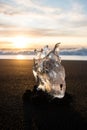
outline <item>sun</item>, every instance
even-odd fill
[[[28,38],[22,36],[18,36],[12,39],[14,49],[15,48],[26,48],[28,43]]]

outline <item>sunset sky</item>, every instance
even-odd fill
[[[0,49],[6,49],[11,48],[9,49],[18,48],[32,48],[41,47],[46,44],[51,45],[59,42],[63,43],[60,45],[63,47],[87,47],[87,0],[0,0]]]

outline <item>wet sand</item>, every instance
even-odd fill
[[[0,60],[0,130],[23,130],[24,128],[24,115],[23,106],[23,102],[22,98],[26,90],[32,90],[34,85],[35,85],[35,81],[34,77],[32,73],[32,69],[33,61],[29,60]],[[62,61],[62,65],[65,67],[66,75],[66,82],[67,88],[66,92],[73,96],[73,100],[73,104],[72,104],[75,110],[82,116],[85,121],[87,120],[87,61]]]

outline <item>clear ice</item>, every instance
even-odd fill
[[[61,63],[61,59],[59,55],[59,44],[61,43],[57,43],[54,47],[53,49],[50,49],[48,45],[47,45],[42,49],[39,51],[35,49],[35,51],[34,49],[35,55],[33,67],[33,73],[35,78],[38,85],[37,89],[39,90],[40,89],[43,91],[45,91],[54,97],[61,98],[63,98],[65,94],[66,88],[65,75],[65,71],[64,67]]]

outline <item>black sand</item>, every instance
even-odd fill
[[[35,85],[35,81],[32,72],[32,66],[33,62],[28,60],[0,60],[0,130],[22,130],[27,127],[25,127],[26,123],[25,123],[24,108],[24,103],[27,99],[22,100],[25,93],[26,95],[26,89],[27,91],[31,89],[32,90]],[[77,112],[79,116],[83,121],[87,122],[87,62],[85,61],[62,61],[63,66],[64,65],[66,72],[66,79],[67,91],[66,91],[69,95],[69,96],[73,98],[73,101],[70,102],[75,111],[76,114]],[[67,101],[67,100],[68,99],[64,100]],[[67,105],[68,104],[64,105],[67,106]],[[28,100],[27,103],[29,102]],[[30,111],[25,111],[28,112]],[[67,112],[67,109],[66,110]],[[29,116],[29,113],[28,114]]]

